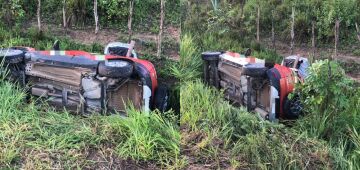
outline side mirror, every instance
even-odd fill
[[[53,50],[58,51],[60,50],[60,41],[58,40],[56,40],[53,45]]]
[[[250,48],[246,49],[246,51],[244,53],[245,57],[251,56],[252,50]]]

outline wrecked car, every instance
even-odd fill
[[[129,103],[137,109],[147,112],[152,109],[158,109],[163,112],[167,109],[168,91],[166,87],[158,85],[156,70],[153,64],[146,60],[138,59],[137,55],[134,49],[134,43],[127,44],[123,43],[110,43],[105,49],[105,54],[95,54],[83,51],[72,50],[66,51],[60,51],[58,41],[54,46],[53,50],[45,51],[38,51],[32,48],[26,47],[14,47],[6,49],[0,49],[0,60],[2,60],[1,72],[7,72],[6,79],[26,88],[28,94],[43,99],[56,108],[60,109],[64,108],[69,111],[81,114],[100,113],[124,113]]]
[[[306,58],[297,56],[290,56],[285,58],[281,64],[269,63],[264,60],[256,58],[250,56],[251,51],[247,51],[244,55],[232,52],[206,52],[202,53],[203,64],[204,80],[208,84],[224,91],[224,97],[236,106],[242,106],[246,107],[248,111],[254,111],[264,119],[272,121],[276,121],[280,119],[297,119],[302,113],[302,106],[298,96],[294,95],[290,96],[293,92],[296,83],[303,81],[306,76],[306,70],[308,66],[308,62]]]

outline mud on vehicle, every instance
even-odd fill
[[[295,56],[286,57],[281,65],[273,63],[267,63],[263,60],[256,58],[250,56],[251,51],[247,51],[244,56],[238,53],[228,52],[206,52],[202,53],[203,64],[204,80],[208,84],[224,91],[225,98],[233,104],[237,106],[245,106],[248,111],[254,111],[264,119],[272,121],[275,121],[279,119],[297,119],[302,113],[302,107],[298,98],[295,94],[290,99],[289,94],[293,92],[295,83],[302,81],[306,75],[306,71],[308,64],[308,62],[306,58]]]
[[[43,99],[59,109],[65,108],[69,111],[82,114],[87,114],[95,112],[99,113],[109,113],[114,112],[125,113],[127,105],[131,103],[138,110],[148,111],[155,108],[164,111],[168,109],[167,106],[168,92],[166,87],[158,86],[156,71],[152,63],[145,60],[138,59],[136,53],[133,49],[134,44],[114,43],[110,43],[105,49],[105,55],[94,54],[83,51],[59,51],[59,43],[55,43],[54,50],[48,51],[36,51],[35,49],[26,47],[14,47],[7,49],[0,49],[0,58],[3,62],[1,69],[2,72],[7,72],[6,79],[21,86],[27,86],[28,93],[36,97]]]

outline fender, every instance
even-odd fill
[[[275,64],[273,68],[267,71],[267,75],[270,81],[271,86],[277,91],[280,98],[281,99],[272,99],[273,97],[272,95],[270,100],[275,101],[276,105],[275,113],[280,113],[275,117],[280,118],[278,117],[282,118],[284,117],[283,104],[286,97],[286,96],[294,90],[295,82],[295,78],[290,68],[276,64]]]

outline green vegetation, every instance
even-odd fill
[[[174,112],[179,109],[178,99],[179,91],[177,87],[172,87],[172,98],[170,104],[174,110],[164,113],[153,112],[146,114],[129,107],[128,112],[128,117],[124,118],[117,115],[106,116],[102,115],[93,115],[89,117],[83,117],[71,114],[65,111],[56,111],[50,106],[35,98],[29,101],[25,99],[25,91],[0,79],[0,99],[4,102],[0,108],[0,160],[0,168],[39,169],[51,169],[55,168],[64,169],[86,169],[109,168],[146,167],[168,169],[175,169],[179,161],[180,148],[179,144],[180,136],[178,121],[179,114]],[[50,50],[55,40],[60,40],[60,48],[64,50],[81,50],[98,53],[103,53],[104,46],[96,43],[88,45],[81,44],[69,39],[56,37],[47,32],[40,33],[34,28],[23,30],[15,27],[11,30],[0,26],[0,48],[7,48],[13,46],[29,46],[41,50]],[[166,57],[159,59],[151,55],[142,56],[140,57],[153,61],[159,74],[159,80],[162,84],[162,79],[171,76],[166,70],[174,62]]]
[[[182,83],[180,100],[181,110],[180,124],[181,128],[181,152],[184,168],[194,168],[241,169],[359,169],[359,136],[360,126],[359,122],[360,116],[360,91],[353,81],[346,76],[344,71],[337,62],[325,60],[315,61],[309,70],[309,75],[304,84],[296,86],[296,90],[300,95],[306,109],[306,115],[293,122],[282,122],[287,125],[263,121],[253,114],[246,111],[242,108],[235,107],[225,100],[221,92],[206,86],[197,79],[187,79]],[[279,62],[282,58],[272,51],[257,52],[253,55],[266,57],[271,60]],[[196,51],[193,55],[200,54],[200,50],[194,43],[188,44],[182,40],[181,48],[185,51]],[[196,65],[192,68],[186,66],[186,70],[196,70],[200,68]],[[198,73],[186,76],[199,78]],[[202,42],[206,43],[212,37],[208,37]],[[188,56],[180,55],[181,59]]]
[[[344,70],[340,67],[338,63],[326,60],[315,62],[309,70],[309,75],[304,84],[298,86],[298,90],[304,104],[305,109],[308,114],[303,118],[296,122],[295,129],[304,133],[307,137],[326,140],[332,148],[336,155],[342,155],[342,157],[334,157],[336,163],[334,165],[336,169],[360,169],[359,159],[360,161],[358,132],[360,132],[360,114],[360,88],[356,87],[353,81],[346,76]]]
[[[181,40],[180,51],[180,58],[179,62],[175,63],[170,67],[170,71],[172,75],[182,82],[185,81],[190,81],[201,75],[201,71],[200,73],[199,68],[201,65],[201,60],[198,49],[196,48],[194,43],[192,37],[188,35],[184,35]]]
[[[100,15],[99,18],[101,26],[105,28],[127,29],[127,24],[129,12],[129,0],[102,0],[98,2],[98,11]],[[23,24],[36,16],[37,8],[37,0],[27,0],[23,1],[17,0],[11,1],[0,1],[0,18],[6,26],[14,26]],[[134,7],[134,19],[133,28],[140,31],[147,31],[152,30],[156,33],[158,32],[160,13],[160,1],[156,0],[146,0],[148,1],[135,0]],[[69,26],[79,27],[90,26],[94,25],[93,1],[79,0],[66,0],[66,5],[65,7],[68,19]],[[62,16],[63,1],[55,0],[42,0],[42,15],[44,18],[45,23],[49,23],[58,25],[63,23]],[[176,0],[168,0],[166,7],[166,25],[178,25],[180,22],[180,2]]]
[[[360,129],[359,118],[360,109],[359,90],[347,87],[350,82],[344,75],[343,71],[333,73],[334,77],[343,78],[336,82],[324,81],[328,83],[314,82],[316,78],[326,77],[327,61],[314,64],[309,80],[299,89],[304,99],[308,114],[291,124],[291,128],[281,124],[275,124],[264,121],[240,108],[236,108],[224,100],[221,92],[205,86],[199,81],[184,83],[181,89],[181,96],[180,100],[181,106],[181,152],[188,167],[210,165],[221,169],[225,168],[266,169],[270,168],[281,169],[359,169],[359,133]],[[306,89],[314,89],[314,86],[320,86],[314,90],[306,94]],[[337,88],[333,91],[329,91],[324,87]],[[331,63],[332,67],[336,67],[336,63]],[[343,92],[345,90],[352,93]],[[321,111],[321,107],[326,109]]]
[[[100,45],[101,44],[94,43],[91,45],[86,45],[74,42],[75,41],[65,38],[61,38],[61,39],[54,37],[51,36],[45,33],[43,33],[39,34],[36,29],[31,28],[27,31],[14,30],[10,31],[7,29],[0,27],[0,37],[2,37],[2,39],[0,39],[0,48],[6,48],[12,46],[25,46],[32,47],[38,50],[50,50],[52,47],[55,40],[60,40],[60,49],[67,50],[81,50],[98,53],[103,53],[104,46]]]
[[[320,140],[309,138],[291,129],[287,129],[284,125],[271,123],[266,121],[260,121],[255,115],[248,113],[243,109],[234,107],[224,100],[220,92],[205,86],[200,81],[185,83],[181,90],[181,137],[181,152],[189,167],[202,167],[205,165],[209,165],[214,168],[224,169],[228,168],[249,169],[302,169],[306,168],[313,169],[326,169],[332,167],[330,159],[329,146]]]
[[[110,165],[108,160],[112,159],[116,162],[129,158],[135,160],[142,161],[151,161],[159,167],[166,168],[171,168],[177,160],[179,156],[179,142],[180,138],[179,129],[176,122],[171,119],[165,119],[157,113],[146,114],[138,112],[133,109],[128,109],[128,118],[123,118],[117,115],[106,116],[98,115],[94,115],[86,118],[76,115],[72,115],[66,112],[60,113],[55,111],[43,103],[39,105],[39,101],[33,100],[29,103],[24,100],[25,93],[7,82],[0,81],[0,99],[2,102],[0,109],[0,147],[2,148],[0,152],[0,168],[48,169],[55,168],[63,168],[67,169],[80,168],[111,167],[109,166],[122,167],[125,165],[119,164]]]
[[[192,33],[194,35],[200,35],[202,40],[212,37],[219,42],[218,44],[227,43],[223,46],[233,50],[234,45],[228,45],[228,42],[236,41],[241,44],[240,47],[250,47],[250,43],[256,39],[257,26],[256,22],[258,14],[258,7],[260,11],[259,25],[260,31],[260,40],[271,37],[272,24],[274,27],[275,37],[278,40],[290,41],[290,29],[292,8],[295,8],[295,21],[294,25],[295,39],[300,43],[311,43],[312,26],[312,22],[315,22],[315,32],[319,43],[328,44],[334,37],[334,25],[336,20],[340,20],[340,41],[344,46],[357,42],[356,34],[355,23],[360,23],[360,2],[356,0],[325,0],[321,1],[315,0],[282,0],[284,1],[270,0],[225,1],[213,0],[218,2],[216,6],[208,0],[201,3],[191,0],[185,4],[186,8],[185,20],[182,26],[183,31]],[[206,43],[199,43],[202,45]]]

